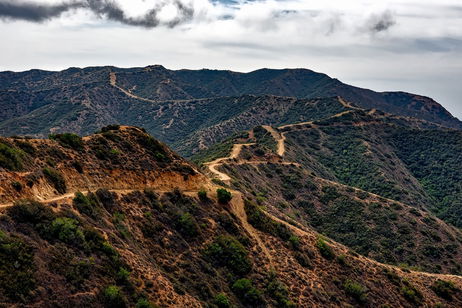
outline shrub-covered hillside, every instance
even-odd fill
[[[239,191],[215,184],[184,160],[139,128],[110,126],[95,135],[82,138],[72,134],[51,135],[49,140],[2,139],[1,177],[2,201],[0,205],[0,305],[24,307],[327,307],[350,306],[377,307],[381,305],[409,307],[443,305],[456,307],[462,304],[462,279],[457,276],[422,273],[378,263],[314,231],[311,226],[279,219],[273,208],[264,206],[270,199],[243,182]],[[310,193],[319,194],[325,205],[335,207],[337,199],[348,198],[344,191],[328,189],[310,185]],[[435,234],[442,237],[441,241],[445,246],[448,242],[445,232],[458,236],[452,229],[440,228]],[[394,209],[404,216],[409,215],[408,208]],[[264,131],[257,131],[256,136],[266,140]],[[422,220],[431,219],[427,214],[419,211]],[[374,197],[367,196],[362,199],[365,205]],[[288,213],[296,209],[295,204],[286,207]],[[383,209],[389,207],[388,202],[382,202]],[[419,232],[427,232],[428,228],[420,227]],[[444,254],[442,261],[449,261]]]

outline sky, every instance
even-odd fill
[[[111,65],[122,67],[130,67],[160,64],[170,69],[190,68],[227,69],[246,72],[261,68],[306,68],[325,73],[346,83],[379,91],[405,91],[432,97],[462,120],[462,0],[450,0],[276,0],[245,1],[237,0],[26,0],[0,0],[0,70],[22,71],[34,68],[54,70],[76,67]]]

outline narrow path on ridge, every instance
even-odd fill
[[[181,99],[154,100],[138,96],[125,89],[117,84],[117,76],[115,72],[110,72],[109,75],[109,84],[122,92],[129,97],[139,100],[152,103],[158,103],[163,101],[174,102],[179,102],[198,101],[202,101],[210,99],[208,98],[201,98]]]
[[[115,72],[110,72],[110,85],[118,89],[126,95],[130,97],[135,99],[153,103],[157,103],[155,102],[157,101],[144,98],[138,96],[133,94],[125,89],[117,85],[117,77]]]
[[[282,157],[284,157],[283,156],[285,152],[285,141],[286,139],[284,135],[278,132],[272,127],[267,125],[263,125],[262,127],[268,131],[272,136],[273,138],[277,143],[277,154]]]

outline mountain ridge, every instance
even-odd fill
[[[180,149],[174,144],[183,142],[167,129],[150,128],[148,122],[138,119],[161,105],[166,106],[181,102],[190,103],[191,107],[185,110],[193,110],[192,103],[202,99],[208,99],[216,103],[202,108],[208,113],[216,108],[215,104],[236,97],[248,100],[247,104],[251,105],[248,95],[276,95],[281,97],[296,98],[300,100],[340,96],[361,107],[368,109],[377,109],[394,114],[415,117],[438,123],[448,127],[461,128],[461,123],[436,102],[428,98],[403,92],[387,92],[379,93],[346,85],[323,74],[304,69],[284,70],[263,69],[248,73],[214,70],[178,70],[172,71],[160,66],[150,66],[143,68],[120,69],[109,67],[74,68],[58,72],[35,71],[20,73],[0,73],[0,106],[5,110],[0,116],[0,132],[4,135],[26,134],[43,137],[52,132],[63,132],[65,127],[79,134],[89,134],[101,126],[115,123],[142,126],[158,138],[171,144],[184,155],[189,155],[197,149]],[[150,102],[153,106],[144,106],[142,111],[136,104],[140,99]],[[37,127],[17,124],[24,122],[38,123]],[[176,112],[184,113],[181,106],[176,106],[177,111],[172,111],[173,116]],[[231,116],[220,111],[224,121]],[[165,126],[175,118],[165,119]],[[244,130],[252,127],[242,127],[237,130]],[[115,76],[112,84],[110,76]],[[48,120],[45,123],[39,119]]]

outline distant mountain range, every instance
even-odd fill
[[[115,123],[142,126],[159,139],[166,142],[182,154],[188,156],[221,140],[235,132],[245,130],[261,124],[272,124],[276,125],[317,119],[320,105],[326,105],[326,101],[341,96],[347,101],[366,109],[377,109],[400,116],[413,117],[436,123],[449,128],[462,129],[462,123],[439,104],[430,98],[402,92],[377,92],[348,85],[323,74],[304,69],[285,69],[281,70],[263,69],[248,73],[213,70],[170,70],[158,65],[141,68],[122,69],[113,67],[72,68],[59,72],[33,70],[19,73],[9,72],[0,72],[0,134],[5,136],[12,135],[28,135],[45,137],[49,134],[69,131],[81,134],[88,134],[107,124]],[[331,110],[335,113],[342,110]]]

